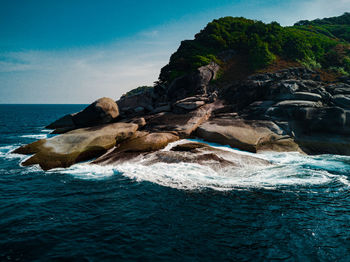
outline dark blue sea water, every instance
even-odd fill
[[[331,155],[309,157],[294,153],[266,154],[259,156],[271,160],[275,165],[262,169],[248,168],[240,171],[226,170],[219,172],[192,164],[160,164],[145,168],[137,163],[114,167],[91,166],[86,163],[76,165],[66,170],[58,169],[45,173],[37,167],[21,167],[20,163],[25,157],[10,153],[17,146],[47,137],[49,132],[43,127],[64,114],[81,110],[84,105],[0,105],[0,261],[300,261],[350,261],[350,158]]]

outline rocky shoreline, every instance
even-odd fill
[[[140,156],[149,158],[148,165],[157,162],[192,162],[210,166],[226,166],[239,167],[244,162],[265,165],[270,164],[258,158],[231,154],[229,159],[216,149],[200,143],[188,143],[166,152],[160,151],[170,143],[180,139],[197,138],[255,153],[265,151],[296,151],[307,154],[335,154],[350,155],[350,77],[341,77],[334,81],[324,81],[319,72],[300,67],[287,68],[273,73],[263,73],[251,75],[245,80],[231,82],[219,87],[214,81],[220,68],[217,64],[211,63],[175,80],[168,86],[157,85],[154,89],[131,96],[123,97],[116,102],[109,98],[101,98],[80,112],[64,116],[46,127],[54,130],[53,133],[58,135],[48,139],[43,139],[16,149],[15,153],[33,155],[21,164],[25,166],[37,164],[44,170],[60,167],[67,167],[82,161],[92,160],[92,164],[116,164],[132,160]]]

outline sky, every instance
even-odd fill
[[[0,104],[88,104],[101,97],[110,97],[116,100],[124,93],[140,85],[152,85],[157,79],[161,68],[168,63],[170,55],[175,52],[182,40],[191,38],[211,20],[225,16],[241,16],[266,22],[276,21],[285,26],[291,25],[300,20],[337,16],[350,11],[350,0],[230,0],[142,0],[13,0],[0,0]]]

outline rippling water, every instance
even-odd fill
[[[350,157],[333,155],[305,156],[295,153],[272,153],[257,155],[273,162],[272,166],[263,168],[247,167],[239,171],[226,169],[216,172],[206,167],[188,163],[172,164],[158,164],[146,167],[139,163],[105,167],[77,164],[68,169],[56,169],[45,173],[35,166],[26,168],[19,166],[24,157],[10,152],[19,145],[48,137],[49,130],[44,129],[45,125],[65,114],[81,110],[84,105],[0,105],[0,261],[131,261],[221,261],[350,261]],[[234,150],[226,147],[220,147],[226,150]]]

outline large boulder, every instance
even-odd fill
[[[121,112],[125,115],[129,115],[142,113],[142,111],[151,111],[155,108],[153,103],[155,98],[155,95],[153,91],[147,91],[145,92],[129,96],[124,96],[120,98],[117,102],[119,108]],[[144,110],[139,110],[142,108]]]
[[[133,136],[139,126],[131,123],[115,123],[101,126],[85,128],[74,130],[64,134],[47,139],[40,140],[30,144],[21,147],[15,150],[14,153],[25,154],[35,154],[21,164],[25,166],[39,164],[42,169],[47,170],[59,167],[68,167],[75,163],[88,160],[99,156],[105,153],[106,151],[122,141]]]
[[[338,107],[332,107],[310,108],[302,108],[297,108],[294,117],[298,125],[296,128],[295,133],[310,133],[320,133],[343,134],[348,132],[346,128],[346,112],[342,108]]]
[[[138,132],[134,138],[128,140],[121,143],[119,147],[117,149],[118,151],[131,152],[144,152],[155,151],[161,149],[165,147],[170,143],[175,141],[179,139],[179,138],[176,134],[167,132],[154,133],[142,132]]]
[[[197,136],[207,141],[225,145],[229,145],[232,147],[251,152],[270,151],[301,151],[298,146],[291,137],[286,134],[281,128],[271,121],[234,119],[230,118],[215,118],[202,124],[197,128],[196,133]]]
[[[276,97],[274,97],[274,100],[293,100],[312,101],[316,102],[322,100],[322,96],[318,94],[307,92],[294,92],[296,93],[286,94],[282,94]]]
[[[344,95],[338,94],[333,96],[333,100],[334,104],[338,106],[343,108],[350,109],[350,95]]]
[[[179,138],[176,134],[163,132],[161,133],[136,132],[136,134],[131,138],[123,142],[116,148],[112,151],[96,159],[91,163],[98,164],[114,164],[117,162],[126,160],[130,157],[134,157],[142,155],[145,153],[152,152],[162,149],[170,143],[175,141],[179,139]]]
[[[80,112],[63,116],[63,117],[48,125],[46,128],[52,129],[56,129],[54,133],[63,133],[74,129],[93,126],[110,123],[114,121],[119,115],[119,111],[118,106],[115,101],[109,98],[104,97],[97,100]]]
[[[334,95],[343,94],[350,95],[350,84],[340,83],[336,84],[334,84],[327,86],[327,91]]]
[[[300,147],[305,153],[313,155],[317,154],[331,154],[346,155],[350,155],[350,141],[349,137],[345,135],[329,134],[314,134],[310,135],[301,135],[294,138]]]
[[[147,119],[147,123],[145,129],[151,132],[169,132],[176,131],[181,138],[185,138],[189,137],[198,126],[207,120],[208,120],[211,115],[212,111],[222,106],[219,101],[216,102],[211,104],[207,104],[195,110],[186,113],[180,114],[176,114],[172,112],[166,113],[160,113],[156,115],[151,116]]]
[[[176,108],[182,109],[190,111],[195,109],[203,105],[210,100],[209,99],[207,96],[196,95],[198,96],[188,97],[186,98],[175,102],[173,106]]]
[[[210,81],[216,78],[217,73],[221,67],[213,62],[208,65],[200,67],[195,72],[178,78],[173,81],[170,85],[167,91],[167,96],[170,101],[176,101],[190,96],[207,94],[209,90],[208,89]]]

